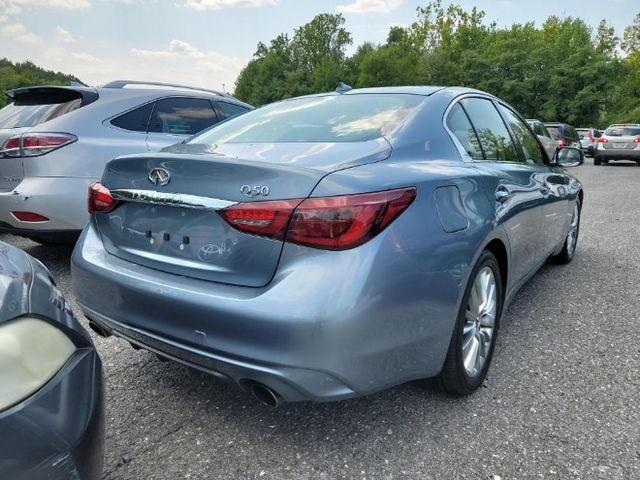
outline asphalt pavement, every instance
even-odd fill
[[[489,376],[481,390],[466,398],[450,398],[429,382],[415,382],[364,398],[328,404],[298,403],[274,409],[258,403],[249,395],[210,376],[171,362],[161,362],[151,353],[133,350],[125,341],[93,336],[105,367],[107,399],[104,479],[417,479],[640,479],[640,297],[635,292],[640,284],[640,168],[632,163],[594,167],[590,158],[586,165],[572,170],[585,184],[585,201],[577,255],[567,266],[547,265],[524,286],[505,315]],[[44,246],[16,237],[0,234],[0,240],[19,246],[48,265],[83,325],[88,326],[75,303],[70,286],[69,247]]]

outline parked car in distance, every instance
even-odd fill
[[[553,139],[551,135],[544,124],[540,120],[534,119],[527,119],[527,121],[538,138],[542,144],[550,160],[553,158],[558,147],[559,143],[557,140]]]
[[[54,241],[74,241],[88,220],[86,209],[86,192],[88,185],[100,177],[107,161],[119,155],[157,150],[180,141],[227,118],[248,111],[252,107],[226,94],[218,92],[175,85],[130,81],[115,81],[98,88],[79,86],[42,86],[19,88],[6,93],[13,101],[0,110],[0,231],[21,235],[43,243]]]
[[[629,160],[636,161],[640,166],[640,124],[612,124],[602,134],[595,145],[594,158],[594,165],[606,164],[610,161],[625,160]]]
[[[594,150],[594,146],[597,140],[600,136],[600,131],[594,128],[576,128],[581,145],[581,147],[586,155],[593,156]]]
[[[576,130],[573,126],[564,123],[554,122],[545,122],[544,124],[554,140],[558,141],[558,146],[561,147],[568,146],[582,149],[578,134]]]
[[[101,479],[103,460],[104,416],[102,365],[90,337],[75,318],[46,268],[38,261],[16,248],[0,241],[0,478],[16,480],[49,479],[54,480],[80,479]]]
[[[350,90],[342,85],[339,91],[277,102],[230,120],[163,152],[124,156],[109,162],[101,181],[90,186],[88,203],[91,217],[72,254],[72,282],[78,304],[98,332],[120,336],[135,345],[234,382],[268,404],[304,400],[329,401],[363,395],[407,381],[438,375],[450,393],[469,394],[482,384],[492,357],[502,312],[517,290],[550,258],[569,263],[576,250],[583,193],[581,183],[562,167],[583,164],[583,151],[568,147],[559,149],[551,162],[521,115],[499,99],[477,90],[453,87],[397,87]]]

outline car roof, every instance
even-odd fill
[[[101,94],[114,95],[125,98],[148,97],[183,96],[207,98],[237,104],[252,109],[253,107],[226,93],[180,85],[174,85],[156,82],[147,82],[118,80],[99,87],[92,87],[81,85],[62,86],[58,85],[41,85],[25,87],[9,90],[5,93],[12,99],[24,95],[38,92],[66,90],[78,92],[87,103],[91,103],[99,98]],[[129,85],[133,88],[125,88]]]

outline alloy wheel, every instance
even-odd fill
[[[482,371],[491,350],[494,334],[497,311],[497,291],[496,278],[493,271],[489,266],[485,266],[477,274],[469,297],[463,330],[462,353],[464,369],[468,377],[475,377]]]

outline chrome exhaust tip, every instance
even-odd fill
[[[252,383],[250,390],[252,395],[259,401],[264,404],[275,408],[276,407],[280,406],[283,402],[282,398],[274,391],[268,387],[262,384],[258,383]]]

